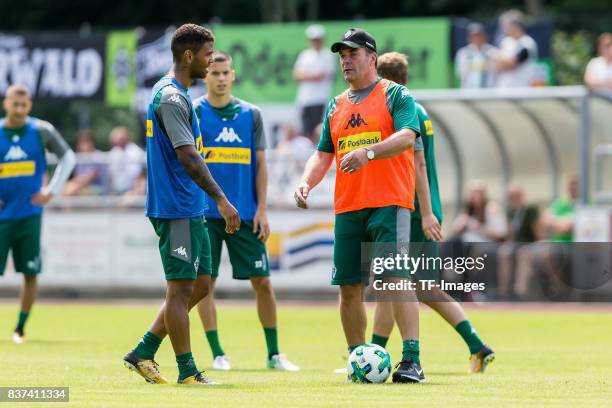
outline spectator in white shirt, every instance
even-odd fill
[[[310,43],[310,47],[299,54],[295,64],[293,74],[295,80],[299,83],[297,92],[296,103],[301,110],[302,128],[303,134],[312,139],[314,129],[322,120],[325,107],[330,98],[337,62],[334,56],[324,45],[325,30],[323,26],[317,24],[309,26],[306,31],[306,36]]]
[[[497,53],[495,60],[495,67],[498,73],[496,79],[495,86],[499,88],[520,87],[533,86],[538,74],[536,62],[538,57],[538,50],[537,45],[533,38],[525,33],[521,20],[521,14],[514,11],[503,14],[500,18],[501,25],[505,36],[500,42],[499,53]]]
[[[461,82],[461,88],[480,88],[491,87],[493,83],[493,75],[492,58],[496,48],[487,42],[487,35],[482,24],[478,23],[472,23],[467,26],[468,36],[468,44],[457,51],[455,62],[456,73]]]
[[[601,91],[612,94],[612,33],[602,33],[598,40],[598,57],[592,59],[587,65],[584,78],[585,84],[590,88],[597,91]]]
[[[113,128],[110,133],[109,137],[112,147],[109,153],[109,169],[111,189],[111,194],[123,194],[131,190],[134,186],[136,181],[143,173],[145,153],[139,146],[129,140],[129,132],[127,128],[122,126]]]

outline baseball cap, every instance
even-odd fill
[[[318,24],[314,24],[312,25],[311,25],[307,28],[305,33],[307,38],[310,40],[316,39],[320,39],[324,38],[325,34],[325,29],[322,25]]]
[[[343,38],[339,41],[334,43],[331,47],[331,51],[334,53],[339,52],[342,46],[346,46],[352,48],[366,48],[374,52],[377,52],[375,39],[366,31],[362,29],[356,28],[351,28],[346,32],[344,33]]]

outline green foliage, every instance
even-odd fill
[[[556,77],[558,85],[574,85],[583,83],[584,70],[588,62],[593,56],[592,52],[596,39],[594,34],[586,31],[580,31],[573,33],[568,33],[561,31],[555,31],[552,40],[552,49],[553,57],[556,73]]]

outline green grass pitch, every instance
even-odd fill
[[[334,374],[333,369],[344,366],[345,345],[336,306],[281,305],[279,312],[280,349],[303,368],[298,374],[265,370],[265,340],[253,305],[221,304],[219,308],[219,328],[222,343],[233,364],[233,370],[227,373],[209,371],[211,358],[197,314],[191,314],[192,346],[199,369],[206,369],[210,377],[223,384],[215,387],[201,387],[170,385],[150,385],[122,366],[122,356],[133,347],[157,311],[158,305],[37,304],[27,327],[28,342],[19,346],[12,344],[10,337],[18,310],[16,305],[3,302],[0,306],[0,386],[70,386],[70,403],[51,406],[100,407],[363,407],[398,406],[448,407],[455,406],[475,407],[610,406],[612,399],[612,316],[609,311],[533,310],[468,310],[470,317],[482,338],[496,350],[497,358],[484,375],[467,375],[467,349],[457,334],[440,318],[428,309],[421,314],[421,338],[422,362],[428,383],[420,385],[376,385],[346,384],[342,375]],[[177,372],[170,344],[167,339],[161,346],[157,359],[165,376],[175,382]],[[394,364],[400,355],[401,342],[395,329],[388,347]],[[15,407],[48,406],[52,404],[20,403]]]

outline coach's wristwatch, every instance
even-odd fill
[[[375,152],[372,150],[368,148],[364,148],[366,151],[366,155],[368,160],[373,160],[375,157]]]

